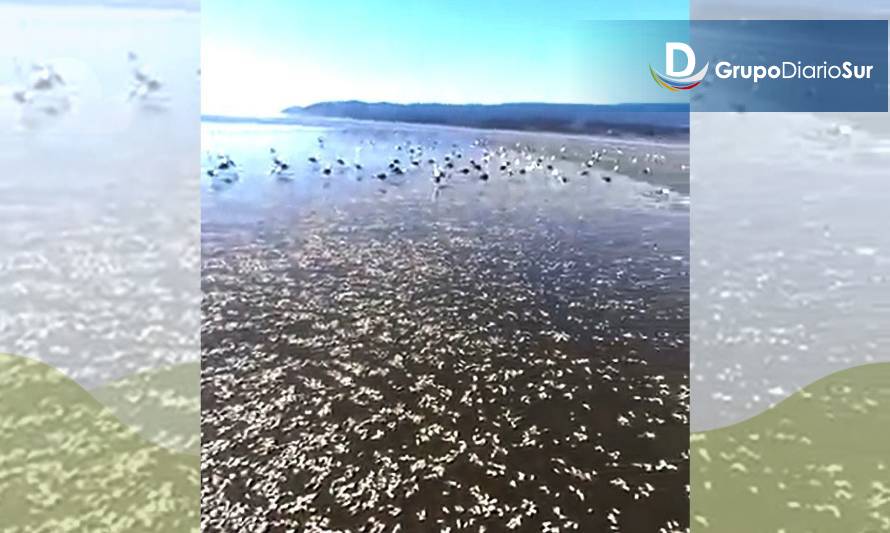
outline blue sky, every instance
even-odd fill
[[[290,105],[304,105],[319,101],[352,99],[401,102],[491,103],[528,101],[607,103],[661,99],[661,93],[651,92],[653,84],[601,82],[591,83],[592,78],[614,77],[616,65],[631,66],[620,55],[641,42],[637,34],[600,31],[606,26],[585,24],[584,20],[661,19],[687,20],[689,3],[685,0],[575,1],[418,0],[414,1],[332,0],[273,0],[249,2],[238,0],[213,0],[202,3],[202,112],[209,114],[248,115],[272,115]],[[632,61],[635,72],[639,61]]]

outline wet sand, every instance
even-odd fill
[[[441,128],[342,122],[332,127],[204,124],[203,148],[227,153],[237,164],[239,178],[230,184],[204,177],[202,225],[202,531],[686,531],[688,526],[688,209],[680,175],[688,157],[678,145],[644,177],[676,182],[670,191],[643,181],[629,158],[666,151],[643,143],[606,147],[610,140]],[[498,164],[525,154],[545,158],[566,181],[544,168],[510,176]],[[453,176],[436,193],[427,159],[443,164],[448,153],[456,163]],[[458,172],[470,158],[479,162],[485,148],[495,155],[485,167],[489,180]],[[271,145],[292,165],[288,180],[269,176]],[[593,151],[603,150],[624,161],[626,175],[612,171],[614,162],[601,161],[579,175]],[[400,176],[387,168],[394,157],[407,168]],[[357,145],[362,170],[354,167]]]

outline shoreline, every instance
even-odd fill
[[[202,116],[202,124],[207,126],[216,125],[222,126],[249,125],[272,127],[305,128],[324,130],[335,128],[365,128],[379,131],[403,128],[415,131],[437,132],[486,137],[491,141],[506,145],[512,144],[521,139],[530,139],[526,142],[543,143],[555,151],[559,145],[565,145],[577,152],[584,152],[589,149],[591,143],[601,144],[610,149],[617,149],[642,154],[648,151],[663,151],[668,158],[668,162],[661,171],[648,174],[641,173],[642,165],[632,171],[616,172],[632,180],[658,187],[666,187],[683,196],[689,196],[690,184],[688,171],[681,170],[681,165],[689,165],[689,150],[688,139],[652,139],[636,137],[616,137],[581,134],[565,134],[546,131],[540,132],[517,130],[502,130],[440,125],[336,118],[322,118],[309,123],[289,118],[263,118]],[[569,158],[575,170],[580,170],[583,160],[576,157]]]
[[[569,139],[606,141],[672,147],[689,144],[689,128],[664,128],[668,133],[662,135],[648,136],[635,133],[626,125],[618,124],[606,129],[617,131],[618,135],[575,132],[563,132],[551,130],[540,130],[497,128],[486,128],[422,122],[388,121],[342,117],[302,116],[250,117],[202,114],[200,119],[202,123],[277,125],[317,127],[328,127],[341,124],[354,124],[383,127],[389,125],[396,127],[436,128],[457,131],[466,131],[553,136]],[[644,128],[645,124],[637,127]]]

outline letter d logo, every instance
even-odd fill
[[[708,63],[697,73],[693,74],[696,62],[694,52],[688,44],[680,42],[665,42],[665,48],[666,54],[665,58],[666,74],[661,74],[649,65],[650,74],[657,84],[672,92],[689,90],[699,85],[706,75],[709,65]],[[687,63],[685,68],[681,71],[675,71],[674,62],[676,52],[681,52],[686,55]]]
[[[696,60],[694,52],[688,44],[680,42],[666,42],[666,75],[672,77],[682,78],[690,75],[694,70]],[[675,52],[681,52],[685,54],[687,58],[687,66],[681,71],[676,71],[674,67]]]

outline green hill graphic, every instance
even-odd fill
[[[814,383],[790,397],[772,409],[746,421],[726,428],[695,434],[691,437],[691,521],[694,532],[745,533],[873,533],[890,530],[890,364],[873,364],[839,372]]]
[[[196,455],[172,451],[147,440],[137,430],[122,422],[114,413],[77,384],[49,366],[31,359],[9,355],[0,355],[0,520],[3,532],[186,532],[199,530],[199,498],[200,480],[199,459]],[[136,395],[138,387],[126,390],[126,383],[111,387],[115,393]],[[142,376],[138,379],[154,383],[151,377]]]

